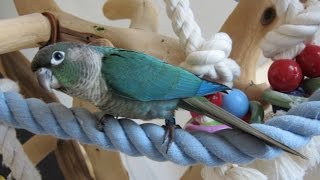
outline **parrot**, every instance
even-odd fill
[[[302,154],[257,130],[245,122],[207,100],[204,96],[218,92],[230,90],[230,88],[221,84],[203,79],[188,71],[180,67],[169,64],[153,56],[140,52],[118,48],[92,45],[70,42],[60,42],[41,48],[35,55],[31,63],[31,69],[35,73],[41,87],[50,92],[54,89],[61,91],[71,96],[86,100],[92,103],[108,116],[117,117],[121,117],[145,120],[164,119],[166,131],[165,137],[172,140],[173,135],[173,131],[177,128],[174,113],[179,108],[207,116],[231,127],[241,130],[258,138],[270,145],[275,146],[295,155],[305,158]]]

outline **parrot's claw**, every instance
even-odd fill
[[[175,120],[174,118],[170,119],[166,119],[166,124],[163,126],[162,126],[165,130],[165,134],[163,140],[163,144],[167,141],[169,141],[168,144],[166,151],[167,154],[168,152],[168,151],[174,139],[174,130],[176,129],[180,129],[182,128],[178,125],[176,125]]]
[[[103,115],[97,122],[97,129],[102,132],[104,132],[104,128],[105,122],[109,120],[110,119],[114,119],[115,117],[111,115],[107,114]]]

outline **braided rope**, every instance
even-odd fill
[[[40,174],[39,173],[32,163],[28,158],[24,151],[22,146],[16,137],[16,132],[14,128],[8,127],[1,124],[0,125],[0,153],[2,154],[3,158],[3,163],[8,167],[9,167],[12,173],[13,177],[18,180],[40,180],[41,178]]]
[[[166,154],[167,144],[162,142],[165,132],[162,127],[150,123],[139,125],[130,119],[120,119],[122,120],[111,119],[105,123],[104,133],[96,129],[96,122],[100,114],[92,114],[84,108],[73,108],[69,109],[58,103],[54,103],[46,104],[42,101],[38,99],[23,99],[20,94],[11,92],[6,93],[0,92],[0,119],[1,123],[12,127],[25,129],[36,134],[52,135],[62,139],[75,139],[80,141],[81,143],[98,145],[102,148],[112,150],[118,150],[131,156],[145,156],[156,161],[164,161],[168,160],[181,165],[188,165],[200,163],[210,166],[218,166],[228,163],[233,163],[242,164],[252,162],[255,158],[262,159],[271,159],[280,155],[282,151],[276,148],[270,147],[254,137],[237,130],[223,130],[215,134],[211,134],[200,132],[189,133],[181,129],[176,129],[174,141]],[[320,106],[320,90],[311,98],[318,101],[312,101],[299,105],[291,110],[287,115],[274,118],[267,122],[266,125],[260,124],[253,124],[254,127],[267,134],[279,141],[293,148],[300,148],[309,142],[311,136],[320,135],[320,122],[315,120],[320,120],[319,112]]]
[[[185,61],[180,64],[180,66],[197,75],[201,77],[206,77],[218,81],[227,85],[232,86],[233,82],[240,74],[240,68],[237,63],[233,60],[228,58],[231,52],[232,48],[232,41],[230,37],[225,33],[218,33],[214,35],[211,39],[205,40],[202,36],[201,30],[197,23],[195,22],[192,10],[190,9],[190,5],[188,0],[165,0],[167,13],[172,22],[172,26],[174,31],[179,38],[180,44],[185,50],[187,56]]]

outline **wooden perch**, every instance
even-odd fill
[[[32,14],[27,16],[9,19],[0,20],[0,54],[15,51],[24,48],[33,47],[37,47],[39,42],[45,42],[49,40],[50,36],[50,29],[47,28],[51,26],[47,18],[43,16],[39,16],[38,14]]]
[[[157,32],[158,28],[158,9],[156,5],[153,0],[109,0],[104,4],[103,9],[104,14],[109,20],[129,19],[131,20],[130,27],[131,28],[138,29],[146,31],[155,32]]]

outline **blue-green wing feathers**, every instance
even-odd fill
[[[108,85],[118,94],[129,98],[142,101],[165,100],[186,98],[196,96],[202,96],[214,93],[214,92],[227,90],[228,87],[203,80],[191,73],[181,68],[170,65],[154,57],[142,53],[118,49],[110,49],[103,60],[102,70],[102,74]]]

